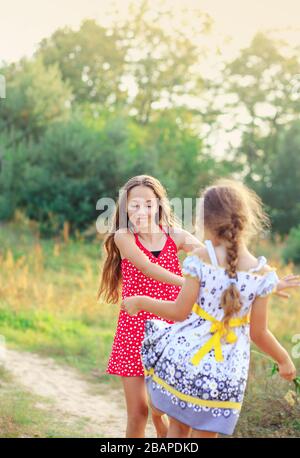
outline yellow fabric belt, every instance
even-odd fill
[[[223,361],[222,346],[221,339],[224,338],[227,343],[233,343],[237,341],[237,337],[233,330],[229,329],[229,328],[238,327],[248,324],[250,322],[250,318],[249,314],[243,316],[238,318],[234,318],[230,319],[228,325],[228,329],[225,326],[224,322],[217,320],[200,307],[196,302],[193,306],[192,311],[198,314],[202,318],[212,322],[211,326],[210,331],[213,335],[211,337],[196,353],[192,358],[191,361],[196,366],[204,356],[212,349],[214,349],[215,357],[218,362]]]
[[[195,404],[196,405],[208,407],[213,408],[220,408],[233,409],[240,410],[242,404],[240,402],[230,401],[206,400],[202,399],[182,393],[182,392],[177,390],[172,386],[168,384],[154,373],[154,368],[150,368],[150,370],[144,369],[144,376],[151,376],[153,380],[165,389],[180,399],[186,402]]]

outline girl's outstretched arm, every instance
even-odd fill
[[[264,352],[273,358],[278,363],[279,369],[279,375],[289,381],[293,380],[296,376],[296,369],[288,353],[281,345],[274,336],[268,329],[268,305],[269,297],[267,296],[263,297],[257,296],[252,306],[250,321],[250,336],[252,341]]]
[[[145,275],[161,282],[182,286],[184,281],[183,277],[182,277],[171,272],[159,265],[151,262],[147,256],[138,248],[135,242],[134,237],[131,233],[127,232],[123,232],[117,231],[114,236],[114,240],[122,256],[127,259],[133,264]]]
[[[182,289],[177,297],[176,301],[166,301],[154,299],[147,296],[135,296],[126,298],[122,301],[121,308],[127,311],[130,315],[134,315],[141,310],[148,311],[165,319],[175,321],[184,321],[190,313],[199,293],[199,279],[186,276]]]

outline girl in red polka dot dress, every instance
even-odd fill
[[[151,176],[141,175],[130,179],[123,187],[117,204],[111,231],[106,238],[104,243],[106,254],[98,296],[102,295],[108,303],[118,303],[120,298],[120,286],[122,286],[122,298],[140,295],[171,301],[175,301],[183,283],[180,265],[177,253],[182,250],[188,253],[203,245],[198,239],[177,225],[164,188],[158,180]],[[117,327],[106,371],[109,374],[121,376],[127,405],[127,420],[126,437],[144,437],[148,414],[148,401],[141,355],[141,348],[146,320],[156,318],[171,324],[174,322],[142,310],[136,315],[132,316],[120,308]],[[151,410],[152,418],[158,437],[166,436],[168,424],[159,411]],[[278,289],[292,288],[294,277],[280,280]]]
[[[122,188],[114,217],[113,230],[106,238],[104,244],[107,255],[104,263],[98,297],[103,294],[107,302],[115,303],[119,302],[119,287],[122,286],[122,299],[136,295],[146,295],[153,298],[175,301],[183,283],[180,264],[177,253],[181,249],[187,252],[201,245],[197,238],[176,226],[175,219],[166,196],[166,191],[158,180],[151,176],[141,175],[130,179]],[[117,327],[106,371],[108,374],[121,375],[126,399],[128,419],[126,437],[144,437],[148,414],[148,402],[140,351],[144,334],[145,320],[153,318],[158,318],[171,324],[174,323],[142,310],[135,316],[130,316],[127,312],[120,309]],[[168,425],[165,418],[152,414],[152,419],[159,438],[166,435]]]

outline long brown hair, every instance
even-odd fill
[[[130,224],[126,206],[127,198],[130,191],[137,186],[146,186],[152,189],[153,192],[158,200],[158,208],[157,223],[169,227],[178,225],[178,220],[171,208],[165,188],[157,179],[152,176],[146,175],[140,175],[133,177],[127,181],[120,191],[116,209],[112,219],[111,228],[104,241],[104,247],[106,255],[102,269],[100,284],[98,291],[97,300],[103,295],[104,300],[109,303],[117,303],[120,295],[121,277],[121,258],[120,253],[115,243],[114,238],[115,231],[121,228],[130,228]],[[127,215],[123,219],[121,215]]]
[[[234,180],[226,179],[221,179],[204,190],[203,194],[204,202],[204,225],[219,239],[225,241],[226,245],[226,272],[230,279],[237,279],[237,274],[238,254],[239,242],[243,239],[248,241],[252,237],[263,230],[269,227],[269,220],[263,209],[263,205],[261,200],[255,192],[242,183]],[[240,311],[241,307],[241,300],[240,293],[235,284],[231,282],[228,288],[223,291],[221,298],[221,305],[224,311],[224,322],[227,327],[231,317]]]

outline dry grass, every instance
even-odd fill
[[[110,352],[118,314],[118,307],[96,302],[101,246],[98,240],[87,242],[79,238],[65,242],[61,240],[39,240],[29,222],[23,219],[1,227],[0,242],[0,263],[1,267],[0,284],[0,331],[5,337],[8,345],[36,351],[56,357],[91,374],[95,369],[103,373]],[[252,359],[247,393],[236,435],[256,437],[267,436],[300,436],[300,413],[299,402],[292,408],[283,397],[292,386],[276,377],[269,379],[270,363],[256,355]],[[279,340],[290,352],[293,345],[292,336],[300,333],[300,290],[293,292],[290,301],[273,296],[270,308],[270,328]],[[273,242],[263,241],[254,247],[256,253],[266,255],[271,265],[277,267],[279,277],[297,270],[293,265],[283,265],[281,261],[282,242],[278,239]],[[101,382],[112,384],[117,383],[113,377],[102,377]],[[295,362],[300,373],[300,363],[298,358]]]

